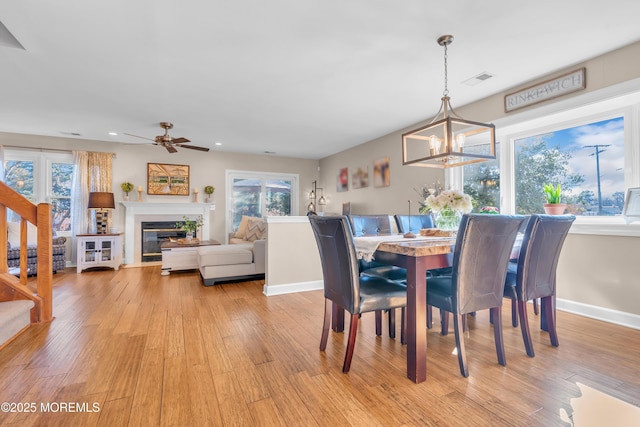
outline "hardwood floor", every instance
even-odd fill
[[[470,332],[465,340],[471,377],[464,379],[459,373],[453,334],[442,338],[436,326],[428,332],[428,380],[416,386],[406,378],[406,348],[386,335],[375,337],[374,314],[363,315],[350,374],[341,374],[346,340],[345,334],[330,333],[326,354],[319,351],[324,298],[321,291],[266,297],[262,293],[263,280],[203,287],[197,272],[175,273],[162,277],[158,266],[107,271],[86,271],[77,275],[73,269],[54,276],[54,322],[32,327],[0,352],[0,402],[13,402],[12,409],[22,412],[0,412],[0,426],[241,426],[262,425],[303,426],[533,426],[594,425],[602,415],[609,425],[640,425],[640,332],[563,312],[558,313],[559,348],[550,347],[547,334],[537,330],[537,317],[530,313],[536,358],[526,357],[519,329],[511,328],[509,304],[503,310],[507,367],[498,366],[488,312],[469,320]]]

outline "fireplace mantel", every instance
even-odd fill
[[[119,202],[125,209],[125,226],[124,263],[130,266],[134,266],[141,265],[140,246],[141,248],[141,236],[140,225],[142,221],[152,221],[156,220],[175,221],[181,221],[184,214],[189,217],[202,216],[203,221],[202,234],[204,239],[208,239],[210,234],[210,220],[209,216],[211,204],[207,203],[178,203],[156,202]]]

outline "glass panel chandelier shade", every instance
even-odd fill
[[[450,104],[447,86],[447,46],[453,42],[453,36],[443,36],[438,39],[438,43],[445,48],[445,89],[443,94],[441,107],[433,121],[427,125],[402,134],[402,153],[403,165],[418,166],[445,169],[484,161],[496,158],[495,128],[494,124],[487,124],[464,119],[456,115]],[[474,150],[469,149],[472,145]]]

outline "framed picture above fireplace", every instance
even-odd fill
[[[190,191],[189,183],[190,175],[190,169],[189,165],[164,164],[156,163],[147,163],[147,195],[167,195],[190,196]]]

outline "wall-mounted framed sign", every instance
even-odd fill
[[[506,113],[551,99],[586,88],[586,69],[583,67],[555,78],[533,85],[521,90],[506,95],[504,101],[504,107]]]

